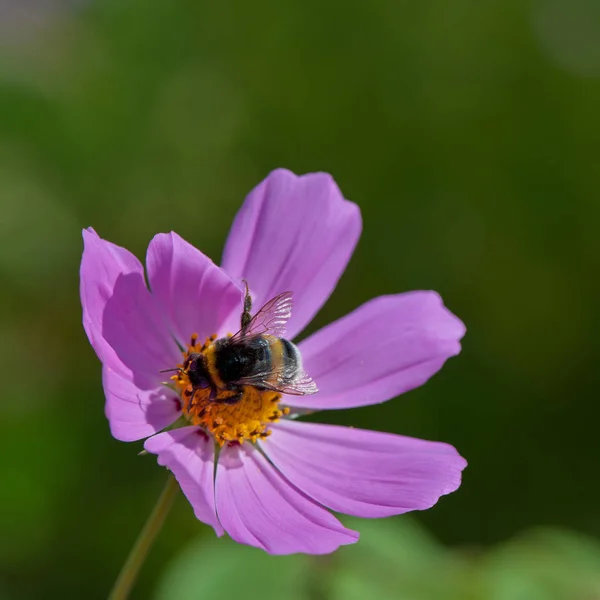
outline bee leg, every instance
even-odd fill
[[[226,391],[235,392],[232,396],[219,399],[218,402],[222,404],[230,405],[234,405],[238,403],[242,399],[243,395],[243,389],[239,386],[234,384],[230,384],[225,387]]]
[[[209,397],[209,402],[215,402],[216,400],[217,390],[215,386],[211,386],[211,389]]]
[[[189,407],[191,407],[193,405],[195,393],[195,388],[191,388],[193,389],[187,394],[189,399]]]
[[[229,405],[234,405],[236,404],[242,399],[243,395],[243,391],[239,391],[234,395],[230,397],[220,400],[220,404],[221,403]]]

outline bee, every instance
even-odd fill
[[[240,331],[231,336],[217,339],[202,353],[190,353],[183,366],[183,370],[187,375],[192,386],[191,395],[193,399],[196,390],[210,388],[209,400],[234,405],[242,399],[244,386],[251,386],[263,390],[270,390],[286,394],[297,395],[315,394],[318,390],[315,383],[303,369],[300,351],[292,342],[283,337],[286,325],[292,314],[292,292],[283,292],[266,303],[255,315],[251,316],[252,302],[246,281]],[[216,399],[221,391],[232,391],[232,396]]]

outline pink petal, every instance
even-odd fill
[[[102,239],[97,234],[91,227],[83,231],[84,248],[80,270],[80,294],[83,312],[83,325],[89,340],[101,361],[110,361],[114,369],[118,369],[120,365],[112,349],[102,335],[104,312],[108,300],[112,295],[117,278],[121,275],[135,273],[143,275],[143,267],[136,257],[127,250]]]
[[[144,447],[147,451],[158,455],[158,463],[166,467],[173,473],[194,510],[197,519],[213,527],[218,536],[223,535],[223,529],[218,521],[215,508],[214,479],[214,444],[211,438],[197,427],[190,426],[161,433],[145,441]]]
[[[106,399],[105,411],[114,437],[124,441],[136,440],[150,435],[174,422],[179,415],[179,404],[174,393],[167,390],[161,383],[167,377],[159,370],[173,367],[180,361],[180,355],[154,300],[146,287],[142,267],[138,260],[126,250],[99,238],[93,229],[84,230],[84,251],[81,268],[81,297],[83,308],[83,322],[90,341],[103,364],[103,381]]]
[[[84,243],[84,252],[82,257],[80,286],[84,327],[91,343],[103,364],[122,375],[136,378],[136,383],[145,389],[153,388],[164,378],[158,370],[174,366],[180,359],[180,355],[154,299],[146,288],[142,266],[130,252],[102,239],[91,228],[83,231]]]
[[[180,402],[175,392],[164,386],[158,386],[153,389],[139,389],[128,377],[124,377],[107,367],[103,367],[103,383],[106,399],[105,411],[113,437],[122,441],[135,441],[149,436],[161,430],[175,422],[180,414]]]
[[[227,333],[226,327],[237,331],[243,304],[242,294],[226,273],[217,266],[206,256],[173,232],[169,234],[157,234],[149,245],[147,256],[147,266],[150,285],[153,294],[160,304],[162,312],[169,317],[173,332],[181,344],[187,344],[192,334],[197,333],[201,340],[212,334],[217,333],[223,335]]]
[[[445,308],[439,295],[434,292],[420,291],[380,297],[366,303],[350,314],[322,329],[299,344],[305,369],[317,384],[320,392],[311,396],[286,396],[286,403],[292,406],[314,409],[334,409],[368,405],[382,402],[423,384],[442,367],[446,359],[460,352],[460,340],[466,331],[462,322]]]
[[[363,517],[381,517],[400,514],[410,511],[427,509],[434,505],[441,496],[455,491],[461,483],[461,472],[467,464],[452,446],[443,443],[426,441],[397,435],[351,428],[286,420],[272,426],[273,434],[262,445],[269,458],[285,477],[314,500],[336,511]]]
[[[147,289],[143,275],[136,273],[119,275],[115,283],[111,297],[106,302],[102,327],[102,335],[112,348],[120,361],[129,369],[132,378],[138,387],[145,389],[155,388],[160,382],[169,378],[161,370],[173,368],[181,361],[181,355],[155,300]]]
[[[279,169],[274,171],[250,193],[236,217],[228,238],[221,266],[235,279],[247,278],[256,309],[281,292],[290,291],[294,292],[294,309],[287,331],[287,337],[294,338],[313,317],[330,295],[349,260],[360,235],[361,219],[358,206],[345,200],[331,176],[325,173],[316,173],[298,176],[286,170]]]
[[[261,548],[272,554],[290,554],[294,553],[323,554],[332,552],[342,545],[353,543],[358,540],[358,534],[343,527],[336,518],[289,484],[255,448],[246,445],[224,447],[220,454],[217,469],[216,492],[217,511],[220,521],[227,532],[237,542]]]

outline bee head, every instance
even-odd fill
[[[204,389],[210,386],[210,381],[205,359],[204,355],[199,353],[191,353],[189,356],[184,365],[184,370],[187,374],[190,382],[195,389]]]

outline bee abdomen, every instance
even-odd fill
[[[302,367],[300,353],[297,347],[290,341],[284,338],[279,338],[281,345],[281,358],[283,366],[283,373],[282,382],[289,383],[295,379]]]

